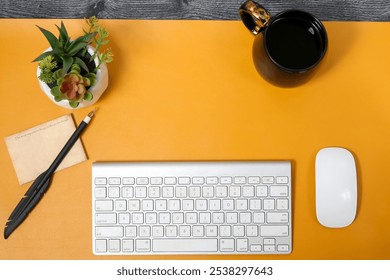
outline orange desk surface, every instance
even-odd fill
[[[292,89],[277,88],[267,83],[257,74],[251,60],[252,36],[240,21],[163,21],[101,20],[110,32],[112,49],[115,54],[115,61],[109,65],[110,82],[108,89],[97,104],[99,110],[82,138],[89,160],[57,173],[47,194],[22,225],[6,240],[0,237],[0,259],[176,259],[180,256],[97,257],[92,254],[91,227],[91,164],[95,161],[219,160],[292,160],[293,226],[293,251],[291,255],[257,256],[221,256],[217,255],[183,256],[189,259],[390,259],[390,36],[390,23],[325,22],[329,39],[329,48],[327,57],[317,75],[305,85]],[[71,112],[55,105],[40,91],[35,75],[37,64],[30,62],[48,46],[35,24],[56,32],[54,24],[59,24],[61,20],[20,20],[2,19],[0,23],[1,38],[0,117],[0,137],[4,137]],[[356,219],[351,226],[340,229],[325,228],[317,222],[315,211],[314,161],[318,150],[328,146],[340,146],[349,149],[356,156],[358,181],[358,210]],[[0,146],[0,224],[5,225],[8,217],[30,184],[19,185],[3,139]],[[82,34],[83,20],[64,20],[69,32],[75,37]],[[92,108],[71,111],[78,124]]]

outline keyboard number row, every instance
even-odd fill
[[[205,187],[193,186],[189,187],[179,186],[175,187],[171,186],[160,187],[156,186],[145,187],[141,186],[135,187],[96,187],[94,190],[96,198],[117,198],[121,197],[126,198],[147,198],[145,197],[154,198],[171,198],[175,197],[180,198],[198,198],[202,197],[206,198],[219,197],[268,197],[266,196],[275,197],[288,197],[288,186],[281,185],[279,186],[228,186],[219,186],[215,187],[211,186],[203,186]]]

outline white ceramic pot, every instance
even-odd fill
[[[94,98],[90,101],[81,100],[77,108],[72,108],[69,104],[69,100],[62,100],[59,102],[55,101],[54,96],[50,93],[51,90],[47,84],[38,79],[39,84],[42,90],[53,103],[57,105],[68,109],[72,109],[72,110],[90,106],[96,103],[106,89],[108,85],[108,71],[107,66],[105,62],[103,62],[100,67],[96,74],[96,84],[89,88],[89,92],[91,92]],[[89,46],[87,50],[89,54],[93,55],[95,49]],[[41,72],[39,67],[37,67],[37,76],[38,78]],[[99,64],[97,56],[94,61],[97,66]],[[44,51],[46,52],[52,49],[50,48]]]

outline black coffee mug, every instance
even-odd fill
[[[298,86],[304,83],[312,77],[326,54],[328,41],[325,28],[319,19],[307,12],[299,10],[287,10],[271,17],[270,13],[261,5],[253,1],[249,0],[242,4],[239,11],[242,20],[244,24],[255,36],[252,52],[254,64],[257,70],[264,79],[277,86],[284,87],[293,87]]]

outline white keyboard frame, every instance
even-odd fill
[[[292,216],[291,165],[291,161],[196,161],[194,162],[96,162],[92,164],[92,246],[94,255],[175,255],[186,254],[190,255],[201,254],[259,254],[263,255],[268,254],[290,254],[292,250]],[[262,250],[259,252],[246,251],[242,252],[237,251],[217,252],[194,252],[190,251],[182,252],[173,251],[155,252],[152,251],[148,252],[118,252],[97,252],[95,246],[95,241],[102,238],[96,237],[96,227],[102,225],[96,225],[95,218],[96,211],[95,208],[95,190],[95,178],[103,177],[109,179],[109,178],[126,177],[136,178],[151,177],[173,177],[177,178],[182,177],[203,177],[206,183],[206,178],[215,176],[222,177],[242,176],[243,177],[258,176],[262,179],[264,176],[281,177],[288,176],[288,182],[282,184],[288,186],[288,209],[283,211],[288,212],[288,235],[284,237],[277,237],[279,244],[287,244],[288,249],[283,251],[264,251],[263,242],[268,242],[274,237],[250,237],[253,244],[252,238],[258,238],[258,243],[262,245]],[[149,237],[149,238],[152,243],[153,237]],[[235,240],[238,237],[230,237]],[[173,238],[164,237],[168,240]],[[173,239],[171,244],[175,244]],[[138,186],[135,183],[133,187]],[[123,239],[129,239],[124,236]]]

